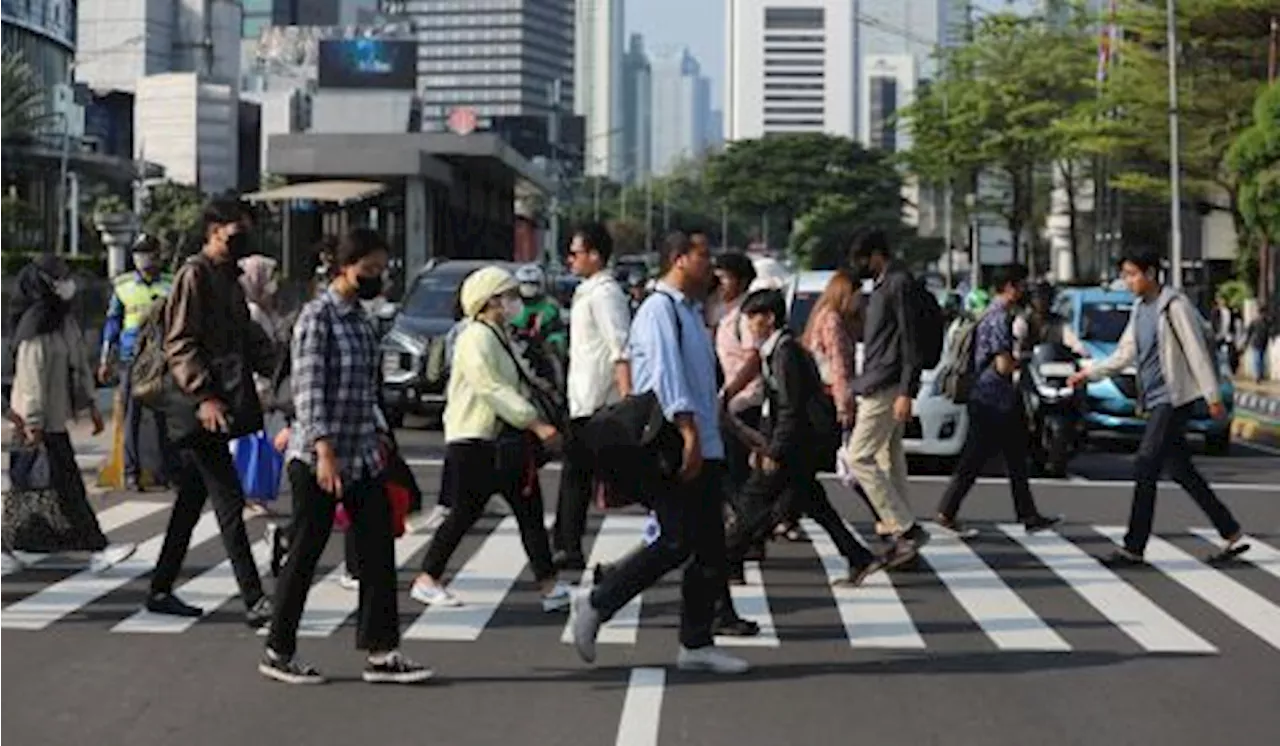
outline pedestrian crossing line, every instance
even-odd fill
[[[448,584],[448,589],[461,603],[460,607],[428,606],[402,634],[403,639],[461,641],[477,640],[527,564],[516,518],[510,515],[501,520],[496,528],[490,532],[480,546]]]
[[[98,513],[97,518],[101,531],[108,535],[126,525],[143,519],[168,507],[165,503],[130,500],[111,506]],[[15,555],[23,564],[46,570],[82,570],[86,565],[86,561],[53,555],[34,555],[20,551],[14,551]],[[3,574],[8,575],[21,570],[21,568],[12,568]]]
[[[318,582],[314,582],[310,589],[298,629],[298,636],[312,638],[330,636],[338,629],[357,611],[359,603],[359,591],[343,588],[339,582],[345,573],[345,562],[334,569]],[[395,562],[397,569],[402,568],[429,542],[433,534],[407,533],[395,541]],[[259,636],[266,636],[269,630],[266,626],[258,631]]]
[[[831,585],[831,591],[851,646],[857,648],[922,649],[926,646],[886,572],[872,574],[858,589]],[[812,548],[818,555],[832,583],[847,576],[848,563],[839,553],[830,535],[811,519],[803,518],[801,522],[804,532],[809,536]]]
[[[780,642],[769,605],[762,573],[758,562],[745,562],[744,567],[744,585],[731,585],[730,589],[735,610],[742,618],[756,622],[760,627],[758,635],[750,637],[720,635],[715,638],[716,644],[721,646],[766,647],[775,648],[780,646]]]
[[[1071,645],[1044,622],[1000,577],[976,552],[961,540],[946,535],[938,526],[930,524],[934,539],[921,549],[920,553],[952,595],[999,649],[1027,651],[1070,651]]]
[[[1245,535],[1240,541],[1251,545],[1250,551],[1238,556],[1236,561],[1248,563],[1275,577],[1280,578],[1280,550],[1251,536]],[[1191,533],[1217,546],[1221,541],[1217,531],[1210,529],[1199,528],[1191,529]]]
[[[1036,557],[1096,610],[1146,651],[1165,653],[1218,653],[1217,648],[1182,624],[1084,550],[1060,535],[1050,532],[1028,534],[1020,524],[1001,524],[998,528]]]
[[[1274,647],[1280,651],[1280,608],[1226,574],[1209,566],[1165,540],[1154,536],[1149,541],[1144,556],[1148,563]],[[1122,542],[1127,528],[1118,526],[1094,526],[1095,530],[1118,544]]]
[[[41,630],[153,570],[166,536],[161,534],[139,545],[133,557],[102,573],[85,570],[51,585],[5,608],[0,618],[0,627],[7,629]],[[218,525],[212,513],[206,511],[195,525],[190,545],[194,547],[218,535]]]
[[[612,514],[607,514],[602,522],[595,539],[580,586],[581,592],[590,592],[593,580],[592,569],[601,564],[609,564],[615,562],[635,549],[641,542],[647,516]],[[638,594],[600,628],[597,638],[597,644],[636,645],[642,605],[642,594]],[[571,644],[573,640],[571,625],[566,623],[561,636],[562,643]]]
[[[239,595],[239,590],[229,558],[185,583],[174,591],[179,598],[209,614]],[[200,617],[185,617],[152,613],[144,608],[111,629],[112,633],[132,633],[173,634],[185,632],[199,621]],[[265,539],[253,544],[252,552],[259,575],[267,570],[270,562],[270,546]]]

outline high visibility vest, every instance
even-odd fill
[[[136,271],[118,276],[114,282],[115,292],[124,308],[125,313],[122,327],[124,331],[133,331],[139,328],[152,304],[167,297],[172,290],[172,277],[164,273],[150,284],[144,283]]]

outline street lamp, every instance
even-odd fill
[[[971,246],[970,267],[970,289],[976,289],[980,286],[981,270],[980,243],[980,226],[978,218],[978,202],[976,193],[971,192],[965,195],[965,204],[968,215]]]
[[[1169,113],[1170,149],[1169,175],[1170,179],[1170,216],[1171,220],[1170,243],[1171,284],[1180,289],[1182,285],[1182,234],[1181,230],[1179,128],[1177,77],[1176,26],[1175,0],[1166,0]]]

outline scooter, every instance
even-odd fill
[[[1029,427],[1031,466],[1038,472],[1052,476],[1065,476],[1068,462],[1084,445],[1087,433],[1084,423],[1085,394],[1083,389],[1074,389],[1067,385],[1068,378],[1079,369],[1078,356],[1064,344],[1042,343],[1035,347],[1025,362],[1019,378]]]

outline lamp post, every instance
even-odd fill
[[[970,259],[970,283],[971,289],[977,289],[980,285],[981,274],[980,227],[978,216],[978,202],[976,193],[969,192],[965,197],[965,201],[968,217],[971,246]]]
[[[1182,252],[1180,166],[1179,145],[1180,147],[1177,78],[1177,45],[1175,0],[1166,0],[1168,76],[1169,110],[1168,114],[1170,154],[1169,168],[1170,188],[1170,217],[1171,221],[1170,236],[1170,282],[1176,288],[1182,287]]]

